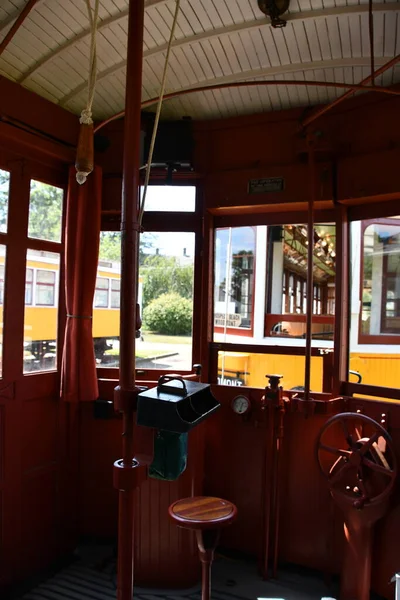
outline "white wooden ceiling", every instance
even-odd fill
[[[273,29],[265,16],[258,10],[257,0],[182,0],[167,79],[167,91],[225,82],[264,79],[292,79],[358,83],[370,73],[370,49],[368,31],[368,0],[291,0],[285,29]],[[73,112],[79,114],[85,103],[90,35],[89,23],[85,0],[39,0],[0,58],[0,73]],[[195,119],[223,117],[325,103],[344,92],[334,88],[275,86],[275,87],[229,89],[193,94],[165,102],[162,118],[177,118],[189,116]],[[94,103],[94,116],[98,120],[108,117],[123,109],[126,71],[128,0],[101,0],[98,36],[98,78]],[[146,0],[144,47],[143,100],[158,96],[167,43],[176,0]],[[379,2],[374,0],[374,51],[376,69],[400,52],[400,1]],[[0,40],[4,37],[27,0],[0,0]],[[375,83],[387,86],[400,81],[400,67],[386,71]]]

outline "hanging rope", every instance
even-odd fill
[[[148,186],[150,177],[151,167],[157,133],[160,116],[162,107],[166,84],[166,80],[169,62],[170,52],[172,47],[173,39],[180,7],[180,0],[176,0],[176,5],[174,17],[171,29],[169,41],[167,49],[161,86],[152,136],[146,170],[145,181],[142,199],[139,212],[139,224],[141,225],[143,217]]]
[[[97,62],[96,39],[99,5],[99,0],[95,0],[94,9],[91,6],[91,0],[86,0],[91,32],[90,54],[89,61],[88,94],[86,106],[82,111],[79,121],[81,125],[77,153],[77,157],[75,165],[77,170],[76,179],[79,184],[83,184],[93,169],[94,164],[93,137],[93,129],[92,108],[94,96],[97,73]]]

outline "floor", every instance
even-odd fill
[[[296,569],[287,568],[279,573],[279,580],[268,582],[262,581],[258,574],[254,562],[239,560],[218,556],[213,566],[212,599],[217,600],[327,600],[335,599],[320,576]],[[80,556],[78,560],[60,571],[30,591],[21,596],[21,600],[114,600],[116,596],[116,585],[115,564],[110,562],[104,566],[96,568],[92,561],[87,556]],[[200,600],[200,586],[189,590],[156,590],[135,588],[135,597],[139,600]]]

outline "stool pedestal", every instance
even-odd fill
[[[237,509],[235,505],[228,501],[219,498],[209,497],[195,497],[179,500],[169,507],[169,513],[170,517],[178,526],[195,531],[199,553],[200,560],[202,565],[202,600],[209,600],[211,595],[211,569],[214,557],[214,552],[219,540],[221,528],[231,524],[236,519],[237,513]]]

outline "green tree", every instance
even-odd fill
[[[32,180],[31,183],[29,213],[29,220],[28,233],[30,237],[54,241],[61,241],[63,200],[64,193],[62,189]]]
[[[181,297],[187,299],[192,299],[193,295],[193,265],[180,265],[177,257],[169,257],[158,255],[147,255],[141,268],[140,273],[143,278],[143,295],[142,304],[144,309],[153,300],[164,294],[175,293]]]
[[[100,235],[99,260],[110,261],[121,261],[121,236],[120,232],[106,232],[102,231]]]
[[[107,261],[121,261],[121,233],[119,232],[102,231],[100,237],[99,259]],[[139,265],[143,264],[148,254],[146,250],[153,247],[153,236],[147,233],[145,239],[142,235],[140,238],[139,251]]]

